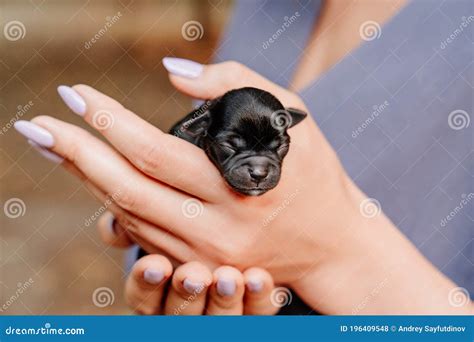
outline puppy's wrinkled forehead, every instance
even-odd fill
[[[272,123],[272,115],[276,112],[284,109],[280,102],[268,93],[261,91],[255,94],[249,91],[245,92],[228,92],[216,106],[210,129],[210,133],[214,132],[222,134],[236,134],[250,144],[267,143],[284,133],[280,130],[276,129]],[[221,105],[225,102],[225,106]]]

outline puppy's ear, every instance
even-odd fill
[[[307,115],[307,113],[298,109],[293,108],[289,107],[290,108],[286,108],[291,117],[291,124],[289,128],[293,127],[294,126],[301,122]]]
[[[189,114],[191,118],[183,123],[181,127],[181,131],[193,137],[202,136],[206,135],[208,129],[210,125],[211,119],[211,114],[209,109],[210,105],[208,101],[202,105]]]

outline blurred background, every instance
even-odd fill
[[[0,1],[0,22],[3,33],[0,37],[0,194],[2,207],[7,208],[0,217],[0,314],[131,314],[123,300],[123,286],[125,274],[123,252],[105,247],[99,240],[94,224],[87,224],[87,219],[102,208],[80,182],[61,168],[40,157],[12,127],[15,120],[22,119],[28,120],[40,114],[46,114],[74,123],[93,132],[63,104],[56,92],[57,85],[88,84],[118,100],[133,111],[165,131],[191,108],[190,99],[179,94],[171,87],[161,63],[163,56],[177,56],[205,62],[210,60],[232,6],[231,2],[226,0],[209,1],[89,0],[47,1],[41,0]],[[100,294],[103,301],[92,300]]]

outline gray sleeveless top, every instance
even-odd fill
[[[409,3],[387,23],[381,27],[375,22],[366,22],[359,28],[364,43],[300,93],[319,126],[336,151],[349,175],[367,195],[379,201],[384,212],[394,223],[435,266],[456,283],[474,294],[474,121],[473,101],[474,71],[473,57],[474,51],[474,2],[469,0],[437,1],[420,0]],[[237,1],[228,27],[216,54],[218,60],[238,60],[281,86],[287,86],[320,10],[321,1],[301,1],[274,0],[270,1]]]

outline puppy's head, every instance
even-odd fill
[[[268,92],[254,88],[242,88],[228,92],[220,98],[207,102],[195,111],[201,114],[182,125],[186,133],[199,138],[199,144],[217,167],[229,185],[236,191],[245,195],[258,196],[275,187],[280,180],[282,162],[288,151],[290,140],[287,129],[297,124],[306,117],[306,113],[292,108],[284,108],[280,101]]]

